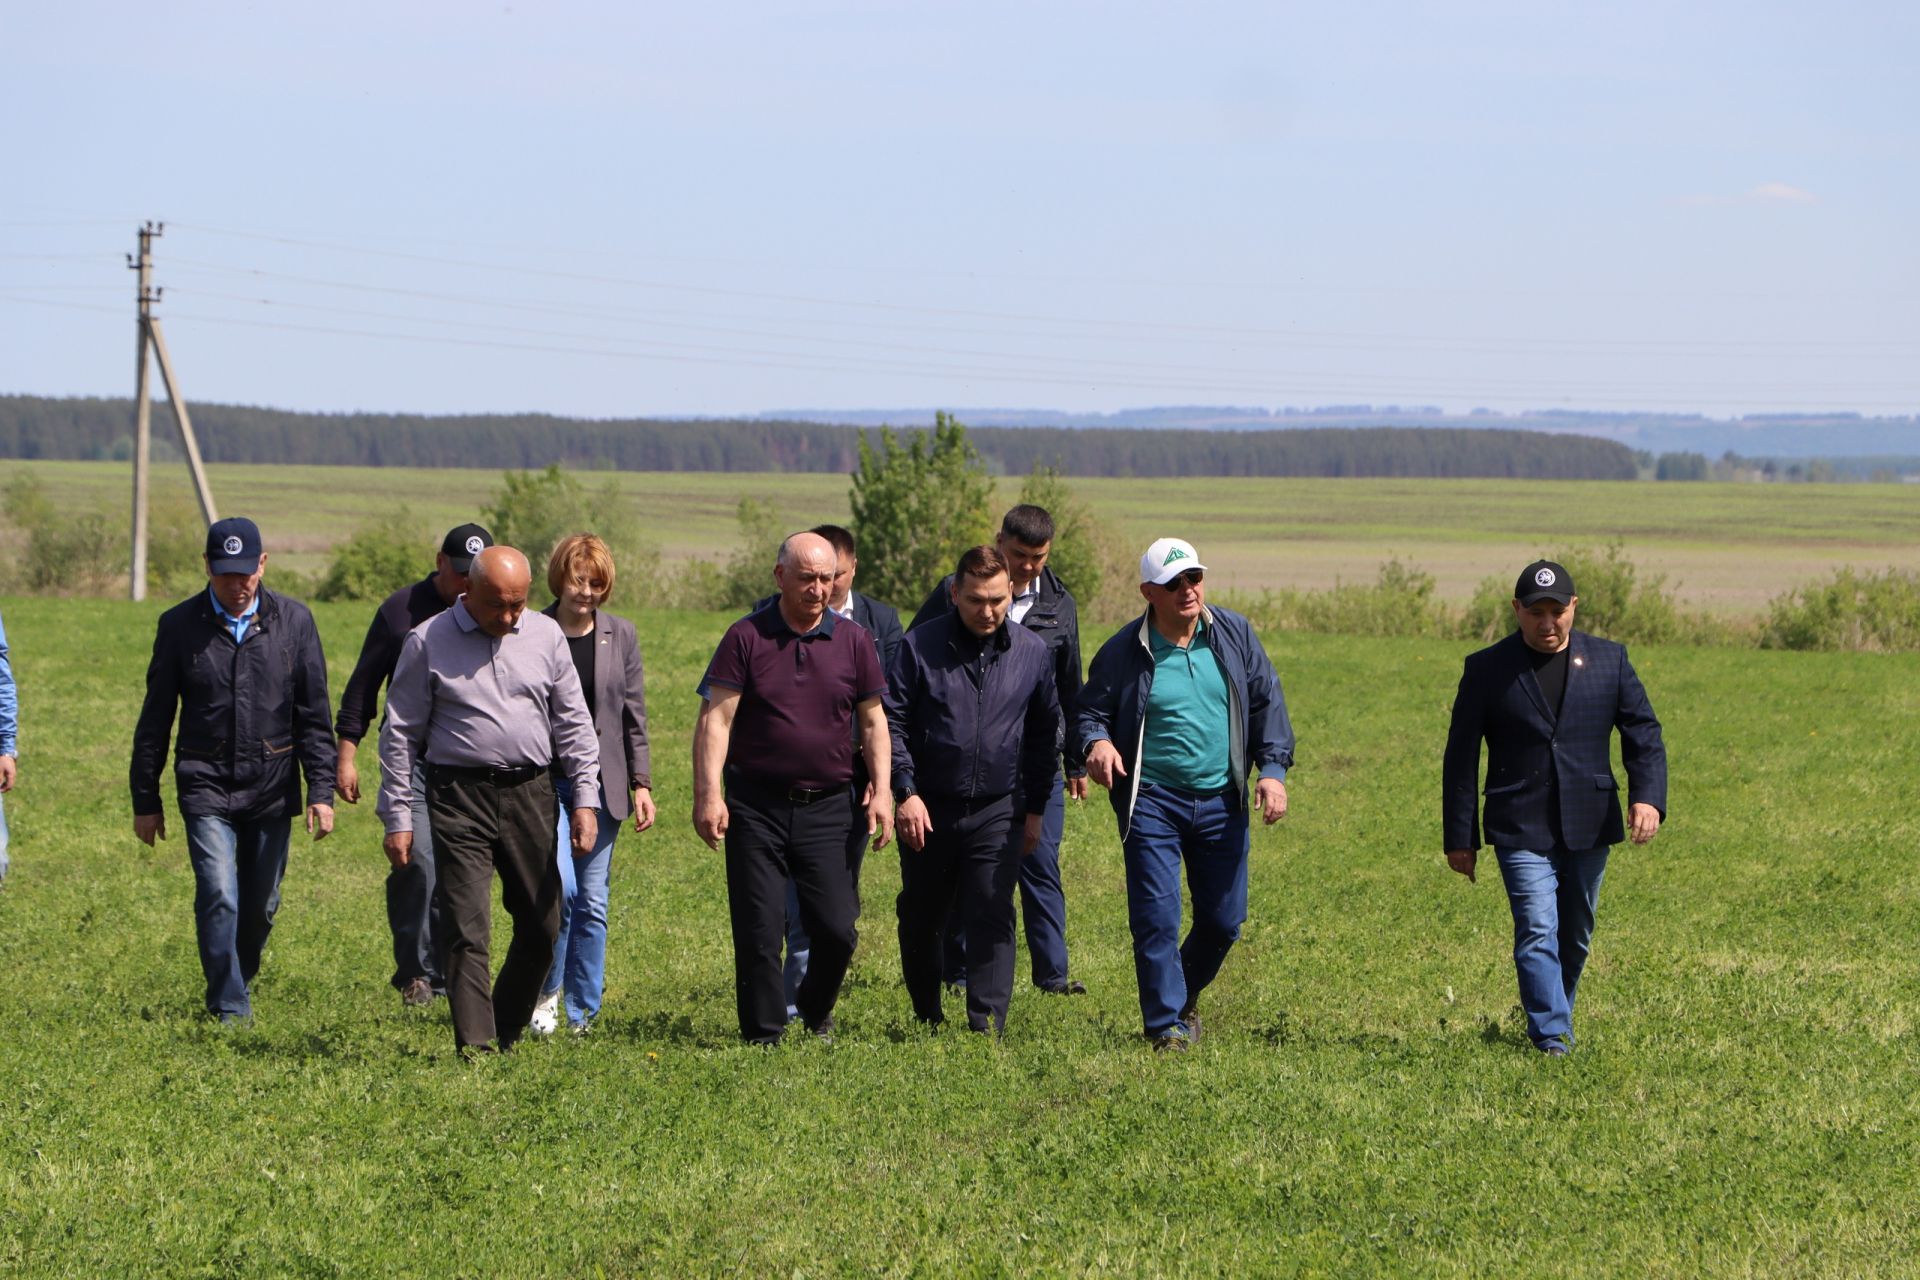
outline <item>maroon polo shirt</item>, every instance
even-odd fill
[[[723,636],[698,690],[704,699],[712,685],[738,689],[741,695],[731,733],[726,763],[764,785],[825,789],[850,783],[854,776],[853,709],[859,701],[885,695],[886,682],[870,632],[827,609],[820,624],[804,635],[796,634],[785,620],[777,600],[734,623]]]

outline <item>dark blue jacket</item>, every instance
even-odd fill
[[[1038,597],[1019,624],[1047,643],[1055,677],[1056,696],[1062,711],[1055,749],[1062,753],[1067,777],[1085,776],[1083,757],[1076,752],[1070,726],[1075,703],[1083,683],[1082,662],[1076,604],[1070,592],[1050,568],[1043,568],[1038,579]],[[954,611],[951,595],[953,575],[949,574],[930,593],[908,627],[909,632],[934,618],[951,615]]]
[[[1018,624],[1004,624],[987,642],[984,675],[970,662],[956,613],[908,631],[890,666],[887,711],[892,747],[893,786],[897,797],[910,790],[932,797],[988,799],[1019,792],[1031,812],[1044,812],[1051,794],[1059,713],[1050,653],[1045,643]]]
[[[179,809],[183,815],[216,816],[235,821],[258,821],[300,814],[299,772],[304,769],[310,803],[331,804],[336,759],[330,727],[325,661],[312,615],[303,603],[261,588],[259,610],[243,643],[236,643],[205,589],[165,612],[158,621],[144,700],[134,733],[130,780],[134,815],[162,813],[160,777],[177,708],[180,722],[174,752]]]
[[[1625,838],[1616,780],[1610,766],[1610,738],[1619,729],[1631,803],[1649,803],[1666,816],[1666,759],[1661,727],[1622,645],[1577,631],[1571,632],[1567,677],[1558,717],[1547,706],[1528,657],[1529,649],[1518,632],[1468,657],[1454,703],[1443,765],[1444,850],[1476,850],[1484,839],[1496,848],[1585,850],[1616,843]],[[1479,759],[1482,739],[1488,747],[1483,824],[1479,819]]]
[[[1256,768],[1260,776],[1283,780],[1292,763],[1295,741],[1280,682],[1264,649],[1247,618],[1227,609],[1209,605],[1202,610],[1210,641],[1229,693],[1229,775],[1240,789],[1243,805],[1248,776]],[[1145,733],[1145,716],[1154,674],[1149,634],[1151,611],[1120,628],[1097,652],[1075,709],[1075,746],[1082,759],[1096,741],[1110,740],[1121,755],[1127,774],[1108,794],[1126,839],[1140,778],[1139,757]]]

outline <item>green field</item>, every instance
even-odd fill
[[[1186,1057],[1155,1057],[1139,1039],[1118,845],[1104,800],[1069,813],[1064,858],[1074,970],[1092,994],[1066,1000],[1017,989],[1005,1041],[917,1033],[901,986],[891,920],[896,860],[869,860],[863,935],[835,1041],[752,1051],[736,1044],[722,868],[689,828],[688,746],[697,677],[724,617],[643,615],[662,825],[616,851],[606,1008],[597,1030],[472,1065],[455,1059],[444,1007],[407,1013],[389,987],[377,825],[365,803],[321,846],[297,843],[250,1030],[224,1034],[201,1019],[186,859],[179,832],[156,853],[132,840],[125,787],[128,740],[157,602],[1,601],[22,691],[22,784],[7,801],[14,865],[0,902],[0,1273],[15,1275],[1018,1275],[1022,1274],[1912,1276],[1920,1222],[1919,1028],[1920,874],[1912,783],[1920,657],[1646,648],[1634,658],[1665,721],[1673,766],[1670,821],[1651,847],[1616,852],[1581,1001],[1579,1053],[1555,1062],[1527,1049],[1515,1003],[1504,898],[1491,876],[1472,887],[1445,871],[1437,846],[1439,758],[1460,645],[1286,634],[1272,641],[1300,738],[1289,819],[1254,836],[1251,921],[1207,1001],[1207,1037]],[[365,608],[318,609],[338,690],[368,617]]]
[[[1441,597],[1463,602],[1482,578],[1510,572],[1542,552],[1618,538],[1645,571],[1666,574],[1683,607],[1725,614],[1758,614],[1771,598],[1842,565],[1920,570],[1920,486],[1218,478],[1177,480],[1091,479],[1073,481],[1076,492],[1133,547],[1173,532],[1196,543],[1223,589],[1324,588],[1339,582],[1373,581],[1379,563],[1396,556],[1434,574]],[[436,532],[474,517],[500,485],[499,472],[314,467],[213,466],[209,475],[222,511],[258,516],[283,564],[306,572],[322,567],[327,549],[365,521],[403,507]],[[848,518],[848,478],[831,474],[606,473],[634,502],[646,530],[670,563],[727,557],[739,542],[735,510],[742,496],[768,501],[795,526]],[[19,470],[38,476],[65,509],[125,504],[131,478],[126,464],[50,462],[0,464],[0,483]],[[183,465],[155,467],[154,501],[192,505]],[[1018,482],[1002,480],[1002,498],[1011,504]]]

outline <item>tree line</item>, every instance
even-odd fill
[[[203,454],[213,462],[323,465],[537,469],[555,463],[582,470],[852,473],[860,464],[862,440],[878,439],[870,429],[802,421],[617,419],[595,420],[526,414],[432,416],[370,413],[308,413],[239,405],[196,404],[190,409]],[[1442,427],[1304,428],[1252,431],[1031,427],[972,428],[969,436],[994,473],[1022,475],[1044,466],[1078,477],[1171,476],[1502,477],[1533,479],[1635,479],[1635,454],[1622,444],[1591,437],[1519,430]],[[0,397],[0,458],[122,460],[131,456],[132,401],[124,398]],[[152,409],[156,453],[164,457],[178,437],[170,407],[161,401]]]

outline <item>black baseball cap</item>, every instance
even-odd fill
[[[1572,579],[1565,569],[1557,563],[1545,560],[1537,560],[1521,571],[1515,586],[1514,597],[1524,608],[1542,600],[1550,599],[1566,605],[1577,595]]]
[[[451,569],[462,574],[469,572],[473,559],[481,551],[494,545],[494,539],[488,530],[479,524],[467,523],[458,526],[449,531],[443,540],[440,553],[447,555]]]
[[[205,550],[209,571],[214,574],[253,574],[259,567],[263,552],[261,536],[256,524],[247,517],[232,517],[214,522],[208,529]]]

